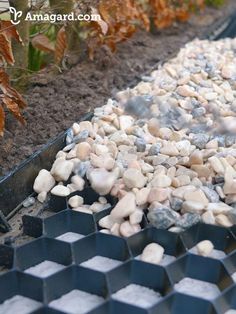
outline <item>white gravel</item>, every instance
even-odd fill
[[[127,303],[144,308],[148,308],[155,304],[156,303],[162,298],[160,294],[160,293],[157,292],[149,288],[139,285],[133,284],[131,284],[113,294],[112,297],[114,299],[123,302]]]
[[[72,232],[68,232],[63,234],[62,234],[55,239],[57,239],[65,242],[72,243],[84,237],[84,235]]]
[[[213,249],[212,253],[208,256],[215,259],[220,259],[218,260],[225,258],[226,256],[225,252],[220,250]],[[192,248],[188,251],[193,254],[199,255],[197,250],[196,246]]]
[[[4,301],[1,305],[0,303],[0,314],[14,314],[12,313],[21,314],[28,314],[35,310],[36,310],[42,306],[43,305],[39,302],[34,300],[20,295],[17,295],[13,297]]]
[[[106,272],[111,270],[120,265],[121,265],[122,262],[118,260],[113,259],[97,255],[90,259],[80,264],[82,266],[93,269],[99,271]]]
[[[40,263],[25,270],[24,272],[38,277],[43,278],[47,277],[65,268],[65,266],[55,262],[45,260],[45,261]]]
[[[109,194],[118,199],[118,202],[108,215],[98,221],[104,232],[117,236],[128,237],[140,231],[144,209],[148,210],[147,219],[156,228],[181,232],[200,222],[229,228],[236,224],[236,209],[231,205],[235,202],[236,192],[236,101],[235,81],[236,77],[235,56],[236,39],[224,39],[218,41],[194,40],[179,51],[178,55],[161,66],[133,88],[116,93],[115,99],[109,99],[106,105],[94,109],[94,115],[91,121],[83,121],[74,124],[67,132],[65,148],[57,153],[56,158],[50,172],[44,169],[41,170],[34,183],[34,190],[38,193],[47,193],[53,187],[51,193],[64,196],[83,189],[86,177],[92,188],[101,196]],[[72,197],[69,202],[73,210],[92,214],[100,211],[107,205],[97,202],[88,207],[82,203],[82,199]],[[203,246],[203,253],[211,247],[206,242]],[[63,187],[61,183],[68,184]]]
[[[74,290],[53,301],[49,303],[49,306],[53,308],[58,310],[62,310],[70,314],[84,314],[98,306],[103,303],[104,299],[102,297],[82,291],[78,290]]]
[[[217,285],[199,280],[186,277],[176,284],[174,285],[174,289],[179,292],[189,295],[202,298],[204,299],[211,300],[219,296],[221,292],[217,286]]]

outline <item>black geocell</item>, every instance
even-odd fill
[[[27,215],[23,216],[23,225],[24,233],[36,239],[20,246],[0,245],[0,304],[16,295],[21,295],[41,303],[41,307],[30,314],[63,314],[63,308],[59,311],[49,307],[50,302],[76,289],[103,297],[105,302],[86,313],[94,314],[222,314],[231,309],[236,309],[236,286],[232,279],[232,274],[236,273],[236,226],[230,229],[200,223],[180,234],[176,234],[149,226],[145,215],[141,225],[142,231],[128,238],[123,238],[101,233],[98,221],[110,212],[116,201],[113,197],[106,196],[111,206],[104,211],[93,215],[74,211],[69,208],[67,198],[51,197],[50,202],[50,208],[55,213],[50,217],[44,218]],[[56,154],[65,145],[66,131],[49,143],[0,181],[0,209],[5,218],[1,229],[7,231],[7,218],[13,216],[20,207],[21,203],[33,192],[32,188],[35,177],[42,168],[50,169]],[[138,306],[116,301],[111,295],[130,284],[134,284],[146,287],[160,293],[162,298],[159,302],[145,309]],[[220,296],[210,302],[204,299],[174,292],[174,284],[187,277],[216,284],[220,290]],[[172,256],[176,259],[167,266],[154,265],[140,261],[138,257],[146,246],[154,242],[159,244],[165,249],[165,253]],[[224,251],[225,258],[218,260],[191,254],[187,251],[203,240],[210,240],[214,245],[215,249]],[[120,265],[107,272],[96,271],[79,265],[94,256],[101,256],[120,261]],[[46,260],[62,264],[65,268],[50,276],[43,278],[25,273],[27,268],[37,265]],[[236,34],[236,20],[235,15],[218,32],[214,30],[207,38],[221,38]],[[84,197],[87,204],[91,204],[100,197],[87,185],[83,191],[75,193]],[[82,238],[72,243],[66,243],[56,238],[68,232],[80,234]],[[90,120],[92,113],[85,116],[82,120]],[[1,268],[5,269],[6,273],[1,274]]]

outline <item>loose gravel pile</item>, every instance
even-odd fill
[[[79,196],[68,199],[72,209],[89,213],[99,212],[109,205],[103,196],[109,194],[119,199],[110,214],[98,221],[102,232],[127,237],[141,230],[141,223],[145,211],[150,223],[156,227],[176,232],[180,232],[201,221],[205,223],[228,227],[236,223],[236,59],[236,39],[226,39],[214,42],[196,40],[188,44],[181,50],[176,58],[171,60],[152,73],[134,88],[119,92],[115,100],[109,99],[107,105],[95,109],[93,120],[74,123],[67,136],[67,146],[58,154],[50,172],[42,169],[35,181],[34,189],[38,194],[38,200],[44,202],[48,193],[69,198],[71,193],[83,190],[87,180],[93,189],[100,195],[99,201],[91,205],[84,204],[83,198]]]

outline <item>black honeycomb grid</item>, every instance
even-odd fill
[[[42,303],[42,307],[38,310],[30,313],[36,314],[45,313],[68,313],[50,308],[49,303],[75,289],[102,296],[105,300],[103,304],[89,312],[89,314],[146,314],[222,314],[231,309],[236,309],[236,285],[231,277],[236,271],[236,237],[235,226],[230,229],[200,223],[179,234],[156,228],[149,225],[145,213],[140,232],[128,238],[124,238],[102,233],[98,224],[99,219],[108,214],[116,204],[117,200],[109,196],[106,197],[111,206],[103,211],[92,215],[72,210],[68,204],[68,198],[51,196],[47,205],[53,213],[51,217],[41,218],[28,215],[23,216],[23,223],[24,233],[35,238],[24,245],[18,246],[0,245],[0,267],[5,267],[5,272],[0,275],[0,304],[16,295],[21,295]],[[130,284],[135,284],[150,288],[160,293],[163,297],[147,309],[112,299],[112,294]],[[189,277],[216,284],[221,292],[220,296],[210,301],[176,292],[173,287],[178,282],[185,277]],[[165,253],[176,258],[169,265],[155,265],[141,261],[137,258],[142,252],[145,246],[152,242],[156,242],[165,248]],[[209,240],[213,242],[215,248],[225,252],[226,256],[221,260],[195,255],[188,251],[202,240]],[[64,265],[63,269],[45,278],[38,277],[24,272],[28,268],[37,265],[45,260],[54,262]],[[108,272],[97,271],[80,264],[97,255],[117,260],[122,263]],[[85,204],[91,204],[98,199],[99,195],[88,186],[83,191],[75,193],[84,197]],[[70,231],[84,236],[80,240],[70,243],[57,239],[57,237]]]

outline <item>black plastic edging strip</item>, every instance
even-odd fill
[[[22,163],[7,175],[6,177],[0,178],[0,209],[5,216],[7,216],[21,203],[33,192],[33,185],[35,178],[40,170],[44,168],[45,169],[49,170],[53,162],[58,151],[62,149],[64,146],[67,131],[61,134],[55,139],[48,142],[42,149],[35,153],[29,158]],[[88,113],[80,121],[92,119],[93,113]]]

